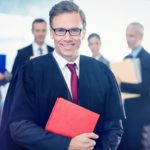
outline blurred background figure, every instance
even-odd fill
[[[53,51],[53,49],[50,45],[49,47],[45,42],[45,38],[47,33],[47,24],[45,20],[41,18],[38,18],[34,20],[32,24],[32,33],[34,37],[34,39],[33,43],[27,46],[26,47],[19,50],[18,51],[17,55],[15,59],[12,71],[12,74],[14,74],[17,68],[21,65],[28,60],[29,60],[35,57],[46,54]]]
[[[101,40],[100,36],[96,33],[93,33],[89,35],[88,38],[88,45],[92,53],[92,57],[102,62],[106,65],[109,66],[109,61],[102,55],[100,51],[101,47]]]
[[[4,54],[0,54],[0,123],[1,125],[1,120],[3,105],[3,96],[1,91],[1,87],[5,85],[7,84],[5,83],[8,83],[11,79],[11,73],[8,72],[6,68],[6,55]]]
[[[148,148],[148,128],[150,124],[150,77],[149,79],[150,71],[150,54],[143,48],[142,43],[144,33],[144,29],[143,25],[137,22],[133,22],[128,25],[126,31],[126,37],[128,46],[131,50],[131,53],[125,57],[125,59],[130,58],[132,59],[139,58],[141,66],[141,70],[142,82],[140,83],[134,84],[128,83],[124,83],[120,81],[120,85],[121,89],[122,92],[139,94],[141,96],[137,97],[128,99],[125,100],[125,109],[127,117],[127,118],[124,122],[124,133],[122,141],[120,145],[119,150],[147,150]]]
[[[29,45],[19,50],[16,56],[12,70],[12,80],[16,80],[18,78],[14,76],[18,74],[17,73],[20,67],[27,61],[35,57],[47,54],[48,53],[53,51],[53,48],[45,43],[45,40],[47,32],[47,24],[45,20],[41,18],[36,18],[32,23],[32,32],[34,39],[34,41]],[[3,111],[6,115],[6,117],[9,111],[9,108],[7,107],[11,107],[11,105],[12,101],[11,101],[8,99],[7,99],[7,95],[11,94],[9,93],[14,93],[13,89],[11,87],[11,82],[6,96],[6,98],[2,98],[5,99],[3,103],[1,99],[1,111],[2,113],[3,104],[4,102],[4,107]],[[7,72],[2,76],[2,78],[0,84],[0,85],[4,85],[11,80],[11,74]],[[7,104],[8,102],[9,104],[9,105]],[[6,106],[5,104],[6,102]],[[2,120],[3,122],[3,119]]]
[[[19,69],[21,65],[27,61],[35,57],[43,55],[53,51],[53,48],[45,43],[45,40],[47,32],[47,24],[45,20],[41,18],[36,18],[32,23],[32,32],[34,39],[33,43],[19,50],[16,56],[12,70],[12,75],[14,76],[17,69],[18,67]],[[7,72],[4,73],[6,74],[2,74],[1,77],[0,85],[4,85],[10,81],[11,79],[11,74]],[[1,98],[1,113],[2,111],[3,104],[2,101],[2,96]],[[12,89],[10,88],[9,88],[10,90]]]
[[[3,86],[11,80],[11,73],[10,73],[7,71],[4,72],[6,73],[0,73],[0,123],[1,125],[1,120],[3,105],[2,99],[1,86]]]

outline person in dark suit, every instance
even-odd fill
[[[53,48],[50,46],[46,45],[45,40],[46,35],[47,31],[47,24],[45,20],[40,18],[38,18],[34,20],[32,24],[32,33],[34,37],[34,42],[28,46],[25,47],[19,50],[18,51],[17,56],[16,56],[12,70],[12,73],[13,75],[17,68],[17,67],[23,64],[23,62],[27,62],[26,61],[31,59],[32,58],[42,55],[46,54],[53,51]]]
[[[140,96],[135,98],[127,99],[125,101],[125,109],[127,117],[123,124],[124,126],[124,135],[121,143],[119,147],[119,150],[147,150],[147,132],[148,127],[150,124],[150,80],[149,76],[150,74],[150,55],[143,47],[141,42],[142,42],[144,32],[144,28],[142,24],[136,22],[132,22],[134,23],[129,24],[126,31],[126,36],[128,45],[132,50],[131,54],[125,57],[125,59],[129,58],[133,59],[135,58],[139,58],[140,60],[141,66],[141,70],[142,82],[137,84],[126,83],[120,82],[121,91],[129,93],[140,94]]]
[[[41,57],[38,57],[27,62],[15,77],[9,94],[7,103],[10,103],[10,98],[14,100],[11,109],[8,120],[3,117],[5,121],[2,126],[3,130],[1,134],[3,138],[0,141],[2,141],[1,150],[10,150],[8,149],[23,150],[27,149],[34,150],[82,150],[116,150],[123,134],[122,121],[125,116],[122,103],[121,104],[120,93],[117,83],[111,71],[102,63],[92,58],[81,55],[79,55],[79,49],[81,42],[85,35],[86,27],[86,19],[84,13],[75,3],[68,1],[61,1],[52,7],[49,14],[50,20],[50,32],[55,44],[55,48],[54,52]],[[45,131],[44,129],[57,97],[61,97],[66,99],[83,107],[100,114],[101,116],[93,133],[84,133],[75,137],[71,138]]]
[[[109,61],[100,53],[101,43],[102,45],[101,40],[101,39],[99,35],[96,33],[91,33],[88,37],[88,45],[92,53],[92,57],[100,61],[106,65],[109,66]]]

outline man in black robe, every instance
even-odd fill
[[[81,42],[85,35],[86,25],[86,20],[83,12],[75,3],[67,1],[63,1],[53,6],[50,12],[50,28],[51,36],[54,41],[55,47],[53,54],[49,54],[34,59],[28,62],[22,68],[17,75],[15,75],[12,86],[10,90],[9,94],[13,100],[11,110],[9,114],[8,122],[5,118],[3,124],[7,122],[6,132],[3,132],[3,136],[7,133],[4,143],[8,145],[2,149],[6,150],[12,149],[19,150],[27,149],[32,150],[108,150],[116,150],[123,134],[122,121],[120,120],[124,119],[124,113],[120,96],[120,92],[114,77],[109,68],[100,62],[92,58],[80,55],[79,54],[79,49]],[[73,102],[75,102],[79,105],[90,110],[100,114],[101,116],[93,133],[85,133],[72,138],[73,139],[46,131],[44,129],[57,97],[61,97]],[[73,72],[68,66],[72,66],[74,70],[74,75],[77,79],[73,81]],[[72,82],[79,86],[72,86]],[[10,97],[8,96],[8,102]]]

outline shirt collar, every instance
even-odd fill
[[[43,49],[41,50],[46,50],[47,48],[47,47],[46,43],[43,43],[43,44],[39,46],[36,42],[32,42],[34,43],[31,45],[33,45],[33,49],[36,50],[38,50],[39,47]]]
[[[77,58],[74,62],[70,62],[68,61],[56,52],[56,50],[54,50],[53,55],[57,62],[61,70],[62,70],[67,66],[65,65],[69,63],[70,64],[74,64],[75,62],[77,69],[79,69],[79,68],[80,54],[78,58],[77,56]]]
[[[133,58],[136,58],[138,54],[139,54],[142,49],[142,47],[140,47],[135,49],[134,49],[131,54]]]
[[[97,59],[97,60],[101,58],[102,56],[100,53],[98,56],[92,57],[96,59]]]

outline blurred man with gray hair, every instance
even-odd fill
[[[129,58],[132,59],[139,58],[141,65],[141,72],[142,82],[136,84],[126,83],[119,81],[120,83],[121,91],[124,92],[134,94],[138,94],[141,96],[137,97],[128,99],[125,100],[125,109],[127,117],[123,124],[124,126],[124,133],[123,138],[119,147],[119,150],[147,150],[147,143],[148,125],[150,125],[150,79],[149,74],[150,76],[150,54],[143,48],[142,43],[144,33],[144,29],[143,25],[137,22],[133,22],[128,25],[126,31],[126,37],[128,46],[131,50],[131,52],[127,57],[126,55],[125,59]]]

